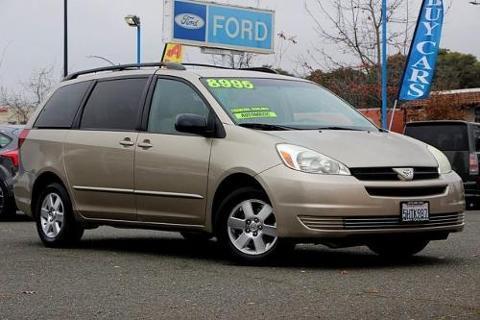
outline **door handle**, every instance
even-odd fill
[[[126,139],[125,137],[123,141],[122,139],[119,143],[124,146],[126,147],[129,146],[133,146],[134,144],[134,143],[130,138],[126,137]]]
[[[152,148],[154,146],[149,142],[151,141],[147,139],[137,145],[140,147],[146,149]]]

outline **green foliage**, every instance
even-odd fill
[[[452,52],[446,49],[441,49],[438,58],[436,76],[434,80],[434,90],[449,90],[471,88],[475,88],[480,87],[480,63],[474,55],[457,52]]]
[[[377,108],[381,106],[381,93],[380,82],[378,78],[379,73],[378,66],[373,65],[361,68],[345,67],[338,68],[327,72],[320,70],[313,71],[307,78],[328,88],[358,108]],[[480,87],[480,63],[474,55],[466,54],[442,49],[439,54],[436,74],[433,83],[433,90],[449,90]],[[394,100],[396,99],[406,61],[406,56],[397,54],[389,57],[388,64],[388,102],[389,106],[393,106]]]

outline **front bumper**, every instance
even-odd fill
[[[333,176],[309,174],[289,169],[283,165],[279,165],[260,174],[256,177],[262,184],[270,198],[277,218],[277,230],[280,237],[301,239],[330,238],[345,238],[363,236],[383,236],[393,234],[428,234],[453,232],[462,230],[464,225],[463,213],[465,209],[463,182],[455,172],[443,175],[439,179],[412,181],[360,181],[352,176]],[[431,222],[423,224],[400,224],[400,206],[403,201],[429,201]],[[421,196],[374,196],[368,193],[366,188],[417,188],[423,192],[425,188],[443,188],[441,193]]]

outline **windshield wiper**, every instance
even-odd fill
[[[315,129],[320,130],[335,130],[342,131],[340,130],[347,131],[367,131],[367,130],[356,128],[349,127],[333,126],[329,126],[327,127],[320,127]]]
[[[269,131],[279,131],[296,130],[294,129],[296,128],[279,125],[262,123],[242,123],[237,125],[247,128],[262,130]]]

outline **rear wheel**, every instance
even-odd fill
[[[228,252],[236,259],[244,263],[263,263],[274,257],[284,248],[292,246],[278,237],[277,228],[277,220],[272,207],[265,193],[260,190],[255,188],[247,187],[235,191],[227,197],[219,207],[218,218],[216,226],[218,238],[221,243]]]
[[[46,247],[58,247],[67,246],[79,241],[83,234],[84,230],[75,219],[73,212],[71,203],[68,194],[63,186],[57,183],[51,183],[41,193],[37,201],[35,212],[35,217],[38,234]]]
[[[369,249],[381,256],[391,258],[403,258],[407,257],[412,256],[420,252],[429,244],[429,240],[425,240],[415,239],[411,240],[403,239],[393,239],[391,240],[386,240],[374,242],[368,245]]]

